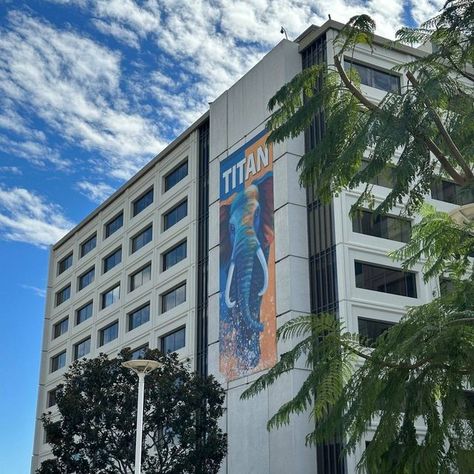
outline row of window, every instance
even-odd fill
[[[438,177],[431,185],[431,196],[433,199],[458,205],[464,205],[474,202],[474,189],[463,188],[459,185],[453,182]],[[387,166],[377,175],[370,180],[370,184],[376,185],[389,188],[393,188],[394,184],[396,180],[395,169],[393,166]],[[369,162],[368,160],[363,160],[362,166],[365,168]]]
[[[177,286],[160,295],[161,309],[160,314],[163,314],[186,301],[186,282],[182,282]],[[132,330],[150,320],[150,303],[147,304],[127,314],[128,322],[128,331]],[[118,301],[120,297],[120,284],[101,294],[101,309],[108,307]],[[75,324],[78,325],[86,321],[92,317],[93,313],[93,301],[90,301],[76,310],[75,317]],[[69,328],[69,316],[67,316],[54,324],[52,330],[52,338],[55,339],[67,332]],[[149,267],[149,265],[142,270],[142,271]]]
[[[187,215],[187,201],[183,201],[166,213],[163,217],[163,229],[166,230]],[[164,186],[166,192],[188,175],[188,162],[186,160],[164,177]],[[132,208],[131,212],[133,218],[153,203],[154,197],[154,188],[152,187],[145,192],[132,202]],[[104,240],[116,232],[123,226],[124,218],[123,210],[104,225]],[[79,258],[83,257],[93,250],[97,244],[97,233],[95,233],[79,245]],[[58,262],[57,274],[59,275],[72,266],[73,262],[73,254],[72,252]]]
[[[167,354],[182,349],[185,345],[185,327],[182,327],[159,338],[159,346],[161,351]],[[118,321],[115,322],[100,330],[99,333],[99,347],[100,347],[118,338]],[[73,360],[79,359],[88,355],[91,350],[91,335],[75,344],[73,347]],[[51,358],[50,367],[51,373],[66,366],[67,351],[65,350]],[[139,359],[144,357],[145,353],[148,348],[148,343],[132,351],[132,359]],[[50,407],[56,404],[55,390],[51,390],[48,394],[47,401],[47,406]]]
[[[187,257],[187,241],[184,240],[163,253],[162,256],[162,271],[165,271],[178,263]],[[150,226],[131,239],[131,249],[133,253],[139,250],[152,240],[152,226]],[[104,258],[102,266],[104,274],[119,264],[122,259],[122,248],[120,247]],[[132,291],[139,286],[140,281],[143,281],[143,277],[150,277],[147,281],[151,278],[151,265],[147,265],[145,275],[142,274],[144,267],[130,276],[130,280],[129,291]],[[78,291],[84,289],[94,281],[95,277],[95,267],[92,267],[79,276],[77,285]],[[71,283],[56,292],[55,305],[59,306],[71,297]]]

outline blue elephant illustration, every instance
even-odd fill
[[[267,172],[264,176],[236,193],[230,205],[221,206],[220,224],[221,228],[220,254],[221,258],[221,320],[226,326],[226,334],[232,334],[234,355],[237,360],[239,374],[257,366],[260,360],[260,334],[265,327],[260,318],[261,301],[269,286],[268,258],[270,247],[274,237],[273,224],[273,172]]]

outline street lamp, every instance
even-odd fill
[[[135,474],[141,474],[141,461],[142,441],[143,419],[144,395],[144,390],[145,376],[163,365],[162,363],[153,360],[139,359],[137,360],[132,360],[121,363],[123,367],[130,369],[136,373],[138,377],[138,392],[137,415],[135,458]]]

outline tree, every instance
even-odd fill
[[[343,433],[346,451],[353,451],[372,422],[377,421],[375,433],[358,466],[371,472],[398,473],[474,472],[474,406],[464,390],[474,385],[474,281],[470,257],[474,252],[474,225],[472,217],[457,221],[423,204],[424,198],[435,181],[444,175],[462,188],[466,202],[472,202],[474,186],[474,74],[474,2],[470,0],[448,0],[440,14],[417,28],[402,28],[397,34],[398,41],[409,43],[432,43],[433,52],[397,68],[407,79],[409,86],[397,93],[389,93],[377,104],[363,96],[357,72],[343,68],[343,55],[350,55],[360,43],[373,48],[375,24],[367,15],[354,16],[336,38],[333,65],[314,66],[302,72],[277,92],[268,105],[273,114],[267,125],[271,130],[270,141],[279,142],[297,136],[311,124],[316,111],[323,110],[325,130],[320,142],[303,156],[298,164],[301,184],[313,187],[321,200],[329,200],[342,189],[352,189],[369,182],[387,167],[393,168],[394,185],[387,198],[377,206],[376,213],[389,212],[395,204],[403,203],[408,214],[421,210],[423,219],[414,227],[411,242],[391,256],[401,260],[403,268],[409,268],[425,256],[424,278],[428,279],[446,272],[454,279],[452,291],[425,305],[409,308],[406,315],[371,347],[356,334],[350,334],[333,314],[302,316],[286,323],[277,333],[282,340],[297,338],[296,344],[275,366],[253,383],[242,396],[248,398],[265,389],[281,376],[294,368],[298,360],[305,360],[310,373],[294,398],[285,403],[268,421],[269,430],[289,423],[292,415],[309,411],[315,422],[315,429],[307,435],[307,443],[328,441]],[[376,207],[370,185],[366,186],[351,212],[356,213],[362,206]],[[426,424],[424,439],[417,437],[415,425],[420,419]],[[397,150],[402,150],[397,161],[393,158]],[[368,158],[368,165],[363,167],[362,158]]]
[[[44,462],[38,470],[38,474],[93,473],[133,473],[134,463],[137,392],[137,377],[128,369],[122,367],[121,363],[131,358],[131,351],[125,348],[117,358],[109,359],[104,353],[95,359],[75,361],[65,375],[65,383],[59,386],[56,396],[59,417],[50,413],[43,415],[42,421],[55,458]],[[149,359],[158,360],[165,365],[147,376],[145,387],[145,404],[143,438],[142,473],[165,474],[192,473],[216,473],[226,452],[226,437],[216,423],[223,412],[224,391],[212,377],[203,377],[188,371],[175,354],[165,356],[157,350],[149,350],[144,356]]]

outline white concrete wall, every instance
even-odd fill
[[[219,371],[219,184],[220,162],[264,129],[269,116],[267,103],[277,90],[301,70],[301,60],[297,44],[284,40],[231,88],[210,105],[210,157],[209,328],[209,372],[215,375],[227,390],[225,418],[222,425],[229,435],[228,456],[220,472],[229,474],[302,473],[315,473],[315,449],[305,447],[304,436],[312,430],[307,416],[295,417],[290,425],[269,433],[265,427],[269,417],[286,401],[292,398],[306,376],[304,368],[297,369],[269,389],[251,400],[241,401],[239,396],[260,373],[227,382]],[[289,319],[310,310],[307,232],[306,193],[298,184],[296,165],[304,149],[303,137],[288,143],[274,146],[274,214],[276,269],[276,309],[278,326]],[[278,349],[278,356],[285,350],[280,343]]]

